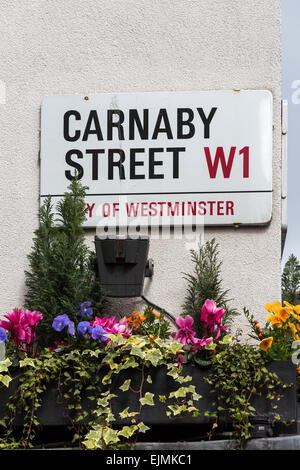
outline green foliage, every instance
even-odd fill
[[[0,441],[0,448],[9,449],[34,447],[39,428],[39,409],[42,405],[44,393],[49,387],[56,390],[58,404],[61,408],[63,416],[67,417],[73,432],[73,445],[85,449],[132,449],[140,434],[149,431],[142,419],[142,411],[144,407],[153,407],[160,403],[164,408],[166,414],[171,420],[185,414],[194,418],[200,415],[196,403],[202,398],[192,381],[192,377],[183,374],[183,368],[178,366],[177,361],[182,345],[175,342],[167,343],[158,338],[152,340],[147,336],[132,336],[127,339],[120,335],[111,335],[108,345],[86,349],[84,345],[75,349],[64,349],[54,354],[45,349],[39,357],[31,358],[25,356],[19,363],[18,375],[14,378],[18,383],[17,391],[12,396],[7,405],[7,414],[0,424],[6,428],[4,434]],[[283,391],[288,385],[281,382],[275,374],[267,370],[264,356],[253,347],[235,342],[213,357],[212,373],[205,380],[209,383],[216,398],[213,404],[216,411],[212,412],[205,411],[204,416],[214,417],[215,421],[211,435],[218,426],[219,417],[226,414],[233,423],[232,440],[241,448],[246,439],[251,438],[251,419],[256,413],[253,403],[254,396],[263,395],[271,402],[274,420],[279,420],[280,416],[276,412],[277,402],[282,396]],[[165,367],[167,376],[173,379],[174,387],[165,395],[155,394],[153,368]],[[136,395],[136,400],[130,401],[130,405],[118,412],[122,421],[117,424],[114,403],[120,401],[120,394],[129,392]],[[21,436],[16,437],[12,428],[17,413],[24,413],[24,423]],[[0,364],[0,372],[8,373],[11,362],[7,360]],[[116,388],[116,380],[125,370],[124,380]],[[92,403],[88,412],[86,406],[86,398]]]
[[[256,411],[253,405],[253,397],[263,395],[270,401],[273,412],[273,420],[281,419],[276,412],[276,403],[282,396],[282,390],[288,386],[278,379],[277,375],[268,371],[265,365],[266,361],[260,351],[249,345],[242,345],[236,342],[233,345],[215,356],[213,360],[213,372],[206,381],[213,386],[213,391],[217,396],[214,406],[219,413],[215,414],[216,420],[214,428],[217,428],[218,422],[218,415],[221,413],[230,417],[233,424],[232,438],[235,439],[235,443],[241,448],[245,440],[251,438],[251,417],[255,416]]]
[[[8,372],[9,368],[9,367],[12,363],[8,357],[7,359],[0,361],[0,382],[4,384],[7,388],[8,387],[11,380],[11,378]]]
[[[0,441],[0,448],[29,448],[34,446],[39,426],[38,413],[42,403],[44,392],[50,387],[56,390],[58,402],[62,407],[62,414],[67,417],[74,434],[73,444],[88,449],[116,449],[127,448],[135,442],[140,433],[145,433],[149,428],[142,422],[141,413],[144,406],[154,406],[159,399],[152,391],[151,367],[165,366],[167,374],[171,376],[179,388],[164,398],[166,413],[171,419],[184,413],[196,415],[198,411],[193,402],[201,398],[194,386],[188,384],[193,378],[181,376],[182,369],[177,364],[177,357],[182,345],[178,343],[167,344],[159,338],[152,340],[146,336],[132,336],[127,340],[121,335],[110,335],[111,342],[105,348],[95,345],[95,349],[87,349],[83,346],[76,349],[63,349],[57,353],[51,353],[45,349],[38,358],[24,358],[18,363],[22,373],[15,378],[18,382],[17,390],[8,403],[4,424],[7,430]],[[116,392],[123,393],[129,391],[137,396],[137,409],[131,410],[127,407],[120,412],[120,418],[128,420],[121,427],[115,425],[116,417],[114,413],[113,400],[117,398]],[[114,385],[116,377],[127,368],[129,377],[133,368],[140,370],[140,384],[136,390],[132,388],[131,379],[126,379],[117,390]],[[16,439],[13,430],[13,423],[18,412],[23,412],[24,420],[21,437]],[[91,412],[87,412],[83,400],[85,396],[92,402]]]
[[[191,250],[191,258],[194,265],[194,272],[191,274],[184,274],[184,277],[187,282],[187,291],[183,306],[183,315],[189,315],[193,317],[194,321],[194,329],[197,337],[203,337],[204,333],[204,328],[203,324],[200,320],[202,306],[207,299],[213,299],[216,303],[218,307],[222,307],[225,311],[223,319],[223,325],[229,327],[232,321],[234,316],[238,315],[237,311],[229,307],[229,302],[232,300],[228,298],[229,290],[223,290],[222,286],[221,271],[222,262],[219,261],[219,246],[215,239],[210,240],[212,241],[207,241],[203,246],[199,246],[199,251]]]
[[[163,311],[159,314],[155,312],[151,306],[146,306],[144,310],[143,315],[145,316],[145,320],[142,322],[138,331],[139,334],[145,334],[163,339],[169,339],[171,331],[169,322],[165,319]]]
[[[297,258],[292,254],[288,257],[288,261],[285,264],[282,274],[282,300],[290,303],[295,305],[300,303],[300,295],[299,291],[300,287],[300,264]]]
[[[74,321],[80,309],[80,304],[85,301],[91,301],[95,312],[100,315],[104,304],[105,298],[100,282],[95,273],[95,254],[89,250],[85,243],[85,234],[82,227],[87,211],[84,200],[87,187],[82,186],[75,178],[69,186],[69,192],[65,193],[64,197],[57,205],[56,210],[59,218],[55,219],[50,196],[40,209],[40,225],[35,234],[32,250],[28,257],[31,270],[25,272],[26,284],[25,307],[31,310],[36,310],[43,314],[43,320],[38,327],[38,334],[42,345],[50,344],[55,337],[55,333],[52,327],[53,320],[57,315],[66,314]]]

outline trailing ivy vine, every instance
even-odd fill
[[[198,412],[195,402],[201,398],[194,385],[189,384],[193,377],[182,375],[182,367],[178,366],[176,359],[183,345],[176,342],[167,344],[159,338],[151,339],[146,336],[133,336],[127,339],[120,335],[110,335],[111,342],[104,350],[95,343],[94,348],[70,349],[65,348],[55,353],[44,350],[39,357],[22,359],[19,363],[21,372],[13,381],[18,381],[17,389],[9,401],[5,420],[0,423],[7,428],[0,442],[0,448],[29,448],[34,446],[39,426],[39,410],[42,404],[43,396],[49,385],[56,388],[58,404],[61,404],[64,415],[73,431],[73,444],[82,448],[93,449],[121,448],[128,445],[128,439],[133,444],[140,433],[144,433],[150,428],[142,422],[142,411],[145,406],[154,406],[155,395],[148,391],[144,394],[144,384],[151,386],[152,380],[149,371],[153,367],[165,366],[167,373],[177,385],[177,389],[164,396],[155,397],[166,407],[166,415],[171,418],[186,413],[197,417]],[[119,412],[118,420],[130,418],[130,423],[119,427],[114,414],[114,399],[120,394],[129,390],[137,394],[138,409],[131,410],[127,407]],[[114,389],[114,379],[123,371],[128,370],[128,377],[133,370],[141,370],[141,383],[136,391],[131,386],[131,378],[127,379],[119,386],[118,390]],[[16,440],[13,426],[19,413],[23,413],[22,435]],[[89,411],[83,404],[87,398],[91,403]]]
[[[214,402],[217,412],[213,415],[216,419],[214,430],[218,428],[218,423],[220,415],[227,416],[232,424],[232,429],[231,436],[233,445],[242,448],[247,439],[251,438],[251,432],[252,426],[251,419],[256,416],[257,412],[254,406],[254,401],[255,397],[263,395],[270,403],[271,410],[271,418],[273,422],[281,420],[276,410],[278,406],[277,402],[282,398],[284,389],[291,385],[282,382],[275,373],[270,372],[267,367],[266,360],[260,351],[249,345],[242,345],[237,341],[228,348],[215,356],[212,362],[212,367],[213,373],[206,380],[211,386],[216,398]]]

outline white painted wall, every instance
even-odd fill
[[[274,97],[273,218],[270,226],[251,228],[217,228],[206,232],[206,238],[216,237],[220,244],[223,261],[224,286],[231,289],[234,305],[240,309],[247,305],[261,322],[265,317],[264,306],[266,302],[280,299],[281,212],[280,139],[281,60],[280,39],[280,0],[63,0],[10,0],[1,4],[0,57],[0,79],[6,83],[6,104],[0,104],[0,159],[1,163],[0,194],[0,313],[4,314],[13,307],[22,305],[24,290],[24,271],[32,242],[32,235],[38,224],[37,213],[39,205],[39,116],[41,100],[45,94],[58,93],[125,92],[137,91],[233,89],[269,89]],[[189,254],[181,240],[156,240],[151,243],[151,256],[155,262],[155,275],[152,281],[146,281],[145,292],[148,298],[178,315],[185,291],[181,273],[190,269]],[[117,301],[116,306],[125,311],[133,306]],[[246,325],[245,319],[241,316],[236,323],[237,327]]]

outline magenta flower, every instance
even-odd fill
[[[195,335],[195,331],[192,328],[194,321],[192,317],[188,315],[185,318],[179,317],[176,320],[177,325],[179,326],[179,330],[175,333],[172,333],[170,336],[176,340],[179,340],[181,344],[190,344],[190,343],[194,344],[196,341]]]
[[[15,344],[18,346],[22,343],[29,345],[33,343],[35,336],[35,329],[42,316],[39,312],[31,312],[27,309],[25,313],[22,309],[13,309],[13,313],[4,315],[8,321],[4,320],[0,321],[0,327],[12,333],[12,338]]]
[[[36,327],[38,323],[43,317],[39,312],[34,311],[32,312],[28,310],[26,310],[25,313],[25,317],[29,325],[35,328],[37,328]]]
[[[213,338],[212,337],[208,338],[204,338],[200,339],[195,337],[196,341],[193,345],[193,349],[196,351],[197,351],[203,348],[207,345],[208,345],[213,342]]]
[[[29,338],[29,331],[26,335],[26,330],[28,330],[29,326],[23,311],[20,309],[13,309],[13,314],[6,314],[5,317],[9,321],[0,321],[0,326],[6,330],[12,332],[13,340],[16,345],[20,345],[20,342],[24,342],[28,344]]]
[[[204,304],[201,311],[201,321],[205,323],[207,331],[213,332],[217,331],[216,336],[217,340],[220,335],[221,330],[228,331],[226,327],[222,326],[222,318],[225,312],[223,308],[217,307],[215,301],[207,299]]]
[[[97,326],[101,326],[107,333],[114,334],[121,334],[125,337],[129,337],[131,333],[131,330],[125,317],[124,319],[118,320],[117,321],[115,317],[110,317],[106,316],[102,318],[95,317],[95,320],[90,324],[94,327]],[[110,341],[109,338],[108,341]]]

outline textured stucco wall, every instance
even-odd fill
[[[31,247],[33,231],[38,226],[37,214],[39,203],[39,112],[43,95],[52,93],[150,91],[169,90],[173,91],[245,88],[270,90],[274,97],[273,218],[269,227],[251,228],[218,228],[205,232],[206,239],[216,236],[220,244],[223,261],[224,286],[230,288],[236,307],[248,306],[258,319],[264,317],[264,302],[280,298],[280,248],[281,244],[280,223],[280,99],[281,63],[280,40],[280,0],[63,0],[12,0],[8,2],[1,0],[0,59],[1,80],[6,83],[7,95],[6,105],[0,105],[1,134],[0,145],[1,176],[0,181],[0,313],[3,314],[15,306],[21,306],[24,292],[24,269],[27,265],[26,256]],[[179,315],[185,288],[181,273],[190,269],[189,256],[181,240],[151,242],[151,254],[156,264],[155,276],[151,282],[146,281],[146,293],[150,300]],[[246,323],[242,317],[236,322],[239,326]]]

